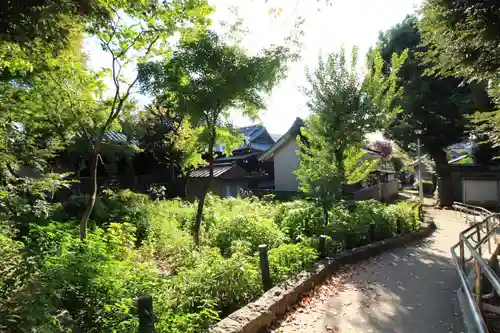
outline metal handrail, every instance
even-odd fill
[[[455,209],[485,216],[482,221],[471,225],[460,233],[458,243],[451,247],[452,258],[455,265],[470,309],[471,309],[473,320],[479,333],[488,333],[487,327],[481,314],[482,311],[487,311],[482,306],[482,300],[492,298],[496,292],[500,296],[500,279],[490,266],[486,262],[482,256],[482,250],[481,246],[488,242],[488,249],[491,254],[491,238],[496,232],[496,228],[500,226],[500,222],[497,218],[500,213],[493,213],[482,207],[474,206],[456,202],[453,206]],[[465,267],[465,262],[474,259],[475,281],[475,291],[468,285]],[[484,295],[481,293],[482,285],[482,273],[487,278],[494,290],[491,294]],[[467,258],[465,257],[465,249],[466,247],[471,255]],[[481,231],[485,230],[485,234],[481,238]],[[456,250],[457,246],[459,249],[459,254],[457,257]],[[473,239],[476,235],[477,240]],[[489,223],[493,220],[493,224]]]
[[[466,212],[466,222],[469,223],[469,215],[480,216],[491,215],[489,214],[493,213],[483,207],[476,206],[459,202],[453,202],[453,205],[454,209],[459,211],[462,213]]]

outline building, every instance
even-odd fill
[[[287,132],[258,158],[261,163],[272,162],[273,167],[274,181],[272,188],[276,193],[285,192],[298,192],[299,186],[299,181],[294,171],[299,168],[300,162],[300,157],[298,153],[299,147],[296,137],[300,134],[300,130],[304,125],[303,119],[297,118]],[[391,165],[378,165],[377,170],[373,173],[372,178],[376,179],[375,183],[384,182],[389,182],[394,181],[394,171]],[[379,160],[383,157],[380,153],[367,147],[363,147],[366,153],[365,158],[370,159],[375,159]],[[370,185],[363,186],[363,184],[356,184],[349,187],[348,192],[354,192]],[[392,186],[390,191],[381,190],[381,192],[387,192],[387,194],[394,192],[394,187],[397,191],[398,186]]]
[[[222,155],[224,151],[224,147],[219,145],[214,148],[218,157],[214,161],[214,177],[211,184],[211,191],[223,197],[232,196],[236,196],[242,192],[252,188],[258,188],[267,184],[272,184],[272,166],[265,163],[259,163],[258,158],[261,154],[269,149],[275,143],[275,139],[268,132],[266,128],[262,125],[251,125],[253,126],[242,127],[238,129],[244,136],[244,143],[239,147],[233,151],[231,155],[226,157]],[[209,174],[209,170],[208,166],[204,166],[191,171],[187,186],[187,195],[190,200],[200,196],[208,178]]]

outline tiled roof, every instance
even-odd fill
[[[274,141],[278,141],[282,136],[282,134],[270,134],[270,135]]]
[[[112,131],[106,131],[105,135],[104,136],[104,141],[111,142],[111,143],[128,144],[139,145],[138,141],[134,139],[130,141],[128,140],[127,136],[123,133]]]
[[[214,160],[214,164],[215,163],[221,164],[223,162],[234,161],[239,160],[243,160],[257,155],[257,153],[249,153],[251,154],[240,155],[225,157],[218,158]]]
[[[272,154],[291,138],[295,138],[300,132],[301,127],[304,126],[304,122],[301,118],[297,117],[292,125],[287,132],[283,135],[268,149],[259,157],[259,161],[263,161],[268,159],[274,155]]]
[[[222,175],[233,168],[233,167],[237,167],[233,164],[231,163],[229,164],[218,164],[214,165],[213,176],[214,178],[218,177]],[[192,178],[204,178],[209,176],[209,168],[207,165],[206,167],[202,167],[194,170],[192,171],[191,172],[189,176]]]
[[[250,125],[252,126],[240,127],[239,129],[245,136],[246,137],[251,138],[263,129],[264,129],[264,126],[262,125]]]
[[[235,151],[246,149],[250,145],[252,149],[263,151],[267,150],[271,147],[273,143],[266,144],[264,143],[256,143],[252,141],[256,140],[266,130],[263,125],[250,125],[252,126],[241,127],[237,129],[244,135],[244,144],[236,149]],[[225,149],[220,145],[215,145],[215,151],[221,152]],[[270,138],[274,140],[273,136]]]

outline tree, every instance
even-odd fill
[[[2,97],[0,104],[0,120],[3,125],[0,130],[0,168],[14,170],[21,166],[26,166],[35,169],[39,172],[44,173],[52,157],[72,140],[77,130],[73,115],[81,113],[82,108],[92,107],[92,93],[99,87],[98,83],[91,74],[87,74],[87,69],[78,43],[75,47],[64,49],[57,59],[46,59],[47,63],[44,70],[27,76],[9,80],[0,80],[0,93]]]
[[[197,141],[204,152],[209,165],[209,174],[204,185],[203,193],[199,199],[194,231],[194,241],[198,247],[200,243],[200,229],[206,194],[209,190],[213,175],[214,148],[217,143],[222,144],[226,152],[231,152],[240,142],[236,132],[227,121],[232,111],[237,111],[251,118],[257,118],[260,112],[265,106],[261,93],[270,91],[278,80],[284,76],[285,65],[289,56],[287,48],[277,47],[264,50],[262,54],[257,56],[249,56],[238,46],[228,44],[213,32],[207,31],[196,38],[183,40],[169,61],[152,63],[141,66],[141,73],[143,89],[164,99],[174,99],[194,127],[201,128]]]
[[[343,193],[342,187],[346,184],[359,182],[368,175],[374,165],[373,161],[364,160],[364,144],[366,134],[380,130],[400,110],[391,107],[391,101],[397,93],[394,79],[400,65],[406,54],[393,57],[393,76],[389,78],[381,78],[382,61],[376,49],[368,58],[369,64],[374,70],[367,73],[365,80],[361,81],[356,70],[358,51],[353,47],[350,63],[347,59],[343,48],[339,53],[332,53],[325,59],[319,58],[317,69],[306,74],[311,87],[304,89],[309,100],[307,104],[311,115],[302,133],[305,138],[305,143],[299,143],[302,149],[300,166],[296,173],[300,181],[302,190],[318,198],[323,210],[326,224],[328,223],[328,212],[334,202],[342,199]]]
[[[189,171],[203,162],[201,155],[200,147],[197,143],[197,139],[199,134],[197,128],[193,128],[186,116],[180,110],[178,105],[174,105],[170,102],[163,101],[163,103],[158,102],[148,105],[143,112],[138,113],[139,119],[133,119],[129,124],[124,126],[129,128],[123,128],[125,132],[139,140],[141,149],[154,160],[156,165],[162,166],[166,169],[172,171],[172,180],[179,178],[187,186],[187,179]],[[175,188],[168,189],[167,193],[179,195],[177,183]],[[187,195],[185,186],[183,196]]]
[[[18,79],[47,70],[50,66],[50,60],[63,56],[70,49],[80,46],[84,26],[91,21],[103,20],[109,17],[109,8],[99,0],[11,0],[0,3],[0,15],[2,19],[0,23],[0,80],[10,80],[14,78]]]
[[[484,133],[496,145],[500,145],[500,110],[500,74],[498,70],[500,63],[500,28],[498,21],[500,10],[500,2],[493,0],[465,0],[461,1],[447,0],[427,0],[422,8],[422,18],[420,25],[422,32],[422,40],[428,47],[424,58],[426,62],[435,65],[432,69],[431,74],[439,76],[452,76],[464,78],[465,82],[476,82],[488,87],[488,93],[496,106],[496,111],[475,113],[474,118],[474,123],[478,130]]]
[[[500,160],[497,158],[500,157],[500,149],[492,144],[488,137],[484,135],[478,135],[473,141],[473,145],[471,154],[473,159],[474,163],[480,165],[498,165],[500,162]]]
[[[373,144],[373,149],[380,153],[383,156],[381,157],[387,158],[392,154],[393,150],[393,149],[392,145],[390,141],[382,140],[376,140]]]
[[[404,111],[398,115],[385,134],[405,150],[414,149],[417,139],[415,130],[420,129],[422,133],[420,139],[424,151],[428,153],[434,161],[436,166],[436,171],[440,179],[439,192],[440,204],[444,206],[452,205],[453,196],[451,180],[445,148],[453,144],[461,142],[468,136],[466,131],[469,121],[467,116],[486,103],[487,99],[484,91],[481,86],[463,85],[461,79],[450,77],[437,78],[425,75],[429,65],[422,63],[419,54],[425,52],[428,48],[421,45],[420,31],[417,26],[417,19],[410,15],[401,23],[395,26],[387,32],[379,37],[384,59],[390,59],[392,55],[400,52],[405,49],[409,49],[408,58],[398,74],[398,83],[404,91],[398,101]]]
[[[131,80],[127,78],[124,68],[129,65],[139,65],[148,61],[153,57],[165,55],[170,49],[169,38],[178,33],[188,33],[204,27],[207,22],[206,15],[210,14],[210,8],[205,0],[187,1],[180,0],[171,2],[156,1],[150,2],[132,2],[114,1],[108,4],[111,9],[111,15],[107,19],[95,21],[88,25],[87,31],[100,41],[103,51],[109,54],[111,61],[111,76],[113,83],[113,97],[100,103],[101,110],[105,110],[106,115],[97,122],[93,122],[91,127],[79,121],[81,133],[88,141],[92,154],[90,167],[92,180],[92,188],[87,205],[80,222],[80,233],[82,239],[86,238],[87,223],[94,206],[97,195],[97,169],[104,137],[107,131],[130,105],[130,97],[137,85],[139,78],[138,74]]]

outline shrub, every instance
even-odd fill
[[[0,299],[7,298],[8,294],[16,290],[22,282],[22,276],[24,275],[23,268],[23,259],[21,251],[23,247],[22,243],[11,239],[4,235],[0,234],[0,257],[2,261],[0,267]]]
[[[261,218],[260,216],[251,214],[245,215],[238,215],[230,218],[221,216],[214,226],[209,231],[207,236],[211,244],[219,248],[222,253],[227,253],[234,241],[243,241],[248,242],[251,246],[252,251],[256,251],[259,244],[266,244],[269,248],[273,248],[279,246],[284,243],[285,235],[271,219]]]
[[[308,267],[318,259],[318,252],[313,248],[300,243],[298,244],[286,244],[270,250],[269,253],[269,262],[272,278],[274,283],[278,283],[298,273]]]
[[[95,217],[99,223],[89,234],[85,242],[80,241],[75,223],[54,223],[44,226],[33,226],[23,243],[12,240],[12,230],[7,229],[0,231],[0,254],[4,259],[0,274],[0,331],[17,332],[33,331],[48,332],[76,331],[93,332],[134,332],[137,327],[135,300],[138,296],[153,295],[157,331],[191,333],[205,331],[222,317],[255,299],[263,293],[258,258],[256,251],[259,244],[269,245],[269,260],[273,282],[278,283],[298,273],[317,260],[317,236],[324,233],[330,237],[329,250],[339,251],[368,243],[369,224],[374,222],[379,239],[389,237],[395,233],[397,221],[401,223],[404,232],[415,229],[420,223],[411,202],[388,206],[375,201],[358,202],[352,210],[341,201],[329,211],[329,224],[325,226],[323,212],[312,203],[304,200],[282,203],[272,203],[254,198],[220,198],[208,195],[204,215],[201,250],[196,251],[191,231],[197,205],[182,200],[152,201],[145,196],[126,191],[116,192],[106,191],[99,200]],[[70,215],[84,204],[85,197],[72,197],[66,204]],[[302,240],[297,244],[290,244],[299,234]]]
[[[289,240],[294,240],[297,236],[302,235],[309,236],[318,235],[322,233],[325,227],[325,220],[322,211],[312,203],[304,200],[296,200],[296,201],[284,203],[279,206],[278,211],[275,216],[275,221],[289,238]]]
[[[192,267],[199,256],[194,247],[193,239],[188,230],[181,229],[183,221],[193,219],[195,212],[193,205],[183,205],[182,201],[175,200],[170,202],[151,202],[147,204],[145,217],[144,228],[147,237],[144,243],[144,250],[149,252],[166,267],[167,271],[175,272],[182,267]]]
[[[262,288],[259,269],[255,258],[237,253],[227,259],[221,256],[217,249],[209,249],[204,252],[195,268],[180,271],[172,286],[175,307],[184,312],[201,307],[207,300],[211,300],[217,309],[223,315],[227,315],[260,295]]]
[[[68,331],[101,332],[132,331],[136,329],[137,321],[134,316],[135,307],[134,302],[136,296],[150,294],[156,279],[155,269],[150,265],[139,262],[127,244],[121,245],[124,239],[133,240],[133,226],[121,225],[111,225],[114,232],[106,233],[101,229],[89,233],[85,243],[71,233],[63,237],[56,255],[48,256],[36,274],[29,279],[23,289],[8,301],[4,309],[10,309],[2,315],[7,318],[6,325],[9,332],[37,331],[41,332]]]

